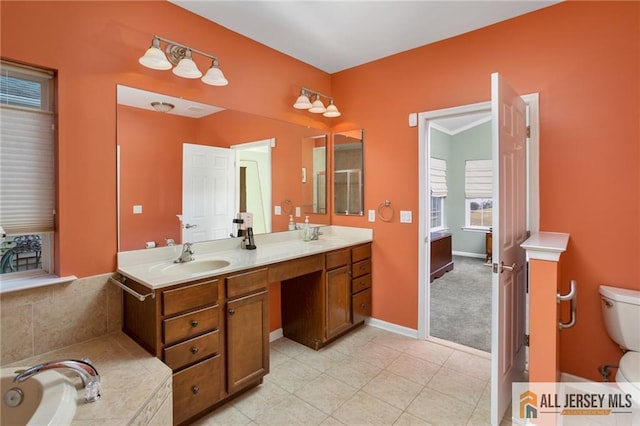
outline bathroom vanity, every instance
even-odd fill
[[[270,283],[281,282],[282,327],[284,336],[317,350],[362,323],[371,313],[371,248],[372,234],[370,230],[329,226],[324,228],[320,241],[302,242],[298,231],[256,236],[257,250],[242,250],[236,246],[239,240],[233,239],[193,244],[195,261],[182,265],[173,263],[181,247],[169,247],[148,251],[124,252],[118,254],[119,287],[126,287],[123,293],[123,331],[151,353],[168,365],[173,371],[173,424],[181,424],[220,405],[239,392],[260,383],[269,370],[268,287]],[[216,265],[217,269],[207,270],[207,265]]]

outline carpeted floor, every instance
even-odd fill
[[[431,284],[431,335],[446,340],[485,351],[491,352],[491,269],[483,265],[484,259],[454,256],[454,270],[435,280]]]

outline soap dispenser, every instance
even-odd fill
[[[311,237],[311,234],[309,222],[309,217],[307,216],[306,215],[305,219],[302,232],[303,240],[304,242],[310,241]]]
[[[293,220],[293,215],[290,215],[289,218],[288,230],[291,231],[296,229],[296,226],[294,221]]]

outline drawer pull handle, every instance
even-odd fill
[[[199,324],[197,320],[194,320],[191,322],[191,326],[194,328],[198,326]]]
[[[231,309],[227,312],[229,312],[229,315],[233,315],[235,314],[235,310],[233,309]]]
[[[366,304],[364,303],[363,302],[360,306],[362,307],[360,308],[366,308]]]
[[[198,386],[193,386],[191,390],[194,395],[198,394],[200,390]]]
[[[195,346],[191,348],[192,355],[193,353],[194,355],[198,353],[199,351],[198,347],[195,347]]]

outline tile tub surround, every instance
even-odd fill
[[[257,250],[245,250],[240,248],[240,238],[234,238],[196,243],[192,245],[195,260],[223,259],[230,262],[229,266],[209,272],[175,275],[168,275],[162,272],[162,266],[171,265],[182,251],[182,245],[152,249],[118,252],[118,268],[117,272],[153,289],[157,289],[210,276],[234,272],[339,249],[359,244],[373,241],[373,230],[365,228],[334,226],[325,226],[320,228],[322,233],[318,241],[303,242],[301,238],[301,230],[255,235]]]
[[[0,294],[0,338],[1,342],[0,363],[3,365],[65,347],[120,330],[122,325],[122,291],[109,282],[110,273],[75,280],[68,283]]]
[[[44,354],[15,362],[2,367],[27,367],[51,360],[88,358],[98,371],[101,378],[101,398],[93,403],[85,403],[80,380],[70,373],[78,385],[77,409],[72,425],[102,424],[107,425],[158,425],[170,423],[172,416],[172,373],[170,368],[147,352],[121,332],[116,332]]]

